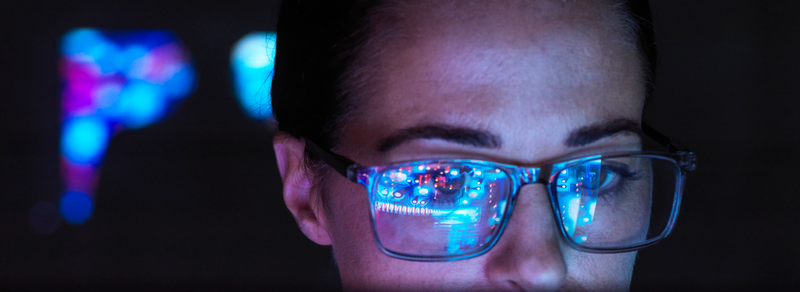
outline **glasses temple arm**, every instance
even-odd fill
[[[358,164],[346,157],[336,154],[329,150],[324,149],[318,146],[309,139],[305,139],[305,144],[310,153],[327,164],[337,172],[346,177],[352,181],[356,181],[355,172],[350,168]]]
[[[689,152],[691,151],[680,143],[662,134],[647,124],[643,122],[642,125],[642,130],[645,135],[651,138],[658,143],[663,146],[667,148],[668,152],[672,153],[683,152]]]

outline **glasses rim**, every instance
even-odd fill
[[[639,250],[656,244],[665,238],[672,230],[676,221],[682,195],[682,188],[685,178],[685,171],[681,169],[679,161],[686,159],[685,155],[651,151],[618,151],[575,158],[564,161],[557,160],[532,166],[522,166],[477,159],[441,159],[409,161],[384,165],[357,168],[358,183],[365,187],[370,197],[370,210],[372,229],[378,246],[385,253],[398,258],[417,261],[449,261],[465,259],[476,257],[491,250],[502,235],[513,213],[516,201],[523,186],[530,184],[544,184],[547,190],[555,221],[560,231],[561,237],[574,249],[585,252],[598,253],[618,253]],[[376,209],[372,197],[376,195],[375,179],[388,170],[427,164],[464,164],[481,165],[502,170],[510,179],[512,186],[505,198],[508,202],[504,211],[500,227],[489,244],[469,253],[454,255],[416,255],[394,251],[384,246],[378,233],[376,223]],[[557,215],[559,211],[556,186],[556,178],[562,170],[599,159],[621,158],[623,157],[637,157],[663,160],[672,164],[676,170],[676,186],[673,196],[673,205],[666,227],[659,235],[641,242],[619,246],[605,247],[592,247],[579,244],[567,234],[562,218]]]
[[[667,137],[643,122],[642,129],[644,134],[666,148],[668,152],[652,151],[622,151],[588,155],[560,161],[557,159],[529,166],[520,166],[478,159],[448,159],[408,161],[385,165],[373,166],[363,166],[346,157],[320,147],[307,138],[305,142],[308,151],[331,167],[343,176],[356,183],[366,186],[359,181],[359,171],[389,167],[401,164],[418,163],[428,161],[453,161],[457,160],[489,163],[500,166],[506,169],[548,169],[552,176],[552,167],[557,166],[563,166],[588,161],[602,157],[608,158],[629,155],[642,155],[657,158],[667,159],[674,163],[680,171],[671,213],[666,229],[660,235],[639,244],[608,248],[588,247],[579,245],[566,234],[561,219],[557,215],[558,211],[557,200],[553,197],[555,192],[551,177],[544,181],[533,180],[526,183],[543,183],[547,184],[554,216],[561,232],[561,237],[574,249],[585,252],[600,253],[618,253],[638,250],[652,246],[664,239],[672,230],[676,221],[685,183],[686,174],[696,168],[697,155],[678,142]],[[371,224],[378,247],[387,255],[398,258],[415,261],[451,261],[471,258],[479,256],[492,249],[501,236],[510,217],[516,201],[517,193],[523,184],[516,182],[516,178],[511,177],[515,181],[515,188],[510,196],[514,198],[507,206],[500,229],[490,244],[486,247],[470,253],[459,255],[435,256],[422,256],[405,254],[392,251],[385,248],[380,241],[375,224],[374,209],[370,201]],[[371,189],[367,187],[368,194]]]

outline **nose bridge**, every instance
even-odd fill
[[[557,290],[566,280],[566,263],[561,248],[560,235],[554,217],[547,184],[538,184],[542,169],[536,168],[526,168],[524,171],[525,181],[519,191],[513,214],[510,218],[505,231],[498,244],[490,253],[486,268],[488,278],[498,282],[512,283],[526,290]]]

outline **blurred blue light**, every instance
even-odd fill
[[[270,117],[272,113],[270,95],[272,75],[274,64],[276,34],[272,32],[253,32],[246,35],[236,43],[231,55],[231,63],[237,96],[244,112],[252,119],[265,119]]]
[[[127,75],[131,69],[131,65],[136,61],[146,56],[149,50],[143,46],[133,45],[129,46],[122,50],[120,50],[113,60],[114,64],[115,71],[123,73]]]
[[[62,37],[61,50],[63,62],[62,76],[66,89],[63,98],[64,119],[62,126],[61,151],[64,158],[70,162],[63,164],[67,190],[73,190],[62,197],[59,211],[69,224],[81,224],[91,217],[93,204],[90,191],[97,180],[97,165],[101,162],[112,133],[127,129],[138,129],[154,123],[162,119],[176,102],[186,97],[193,91],[196,84],[196,73],[190,61],[191,57],[173,33],[163,30],[113,31],[82,28],[69,31]],[[40,213],[37,208],[31,223],[34,227],[41,225]],[[79,190],[88,192],[73,192]]]
[[[195,70],[190,66],[184,66],[177,72],[169,80],[164,83],[164,90],[167,96],[171,98],[181,99],[187,96],[192,90],[194,86],[195,74]]]
[[[93,200],[87,195],[81,192],[69,191],[62,196],[60,200],[59,211],[67,223],[77,225],[83,224],[85,222],[91,217],[93,206]]]
[[[104,43],[99,46],[91,50],[96,51],[92,56],[96,64],[100,67],[101,73],[108,74],[116,72],[124,61],[120,60],[121,53],[119,48],[115,44],[111,43]]]
[[[157,85],[143,81],[131,81],[123,88],[119,95],[119,100],[111,107],[118,111],[119,121],[124,127],[135,129],[143,127],[156,122],[166,114],[166,101],[163,96],[162,89]]]
[[[79,57],[80,55],[84,55],[88,57],[93,57],[99,54],[101,53],[104,46],[108,44],[102,33],[93,29],[83,28],[73,30],[67,33],[63,38],[61,49],[62,54],[74,57]],[[90,60],[95,60],[94,57]]]
[[[61,151],[64,156],[71,161],[77,164],[96,164],[100,160],[108,142],[108,130],[106,124],[102,119],[94,117],[77,117],[66,120],[63,124],[61,146]]]

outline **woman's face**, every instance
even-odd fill
[[[561,157],[611,151],[640,149],[640,138],[633,131],[605,132],[609,123],[639,125],[644,99],[645,87],[635,46],[626,42],[622,22],[609,4],[557,0],[526,3],[462,2],[435,5],[428,3],[400,7],[396,13],[403,16],[392,36],[382,39],[380,46],[366,49],[381,53],[364,72],[369,76],[369,96],[359,99],[343,132],[337,152],[367,166],[391,164],[404,161],[449,158],[469,158],[521,165],[531,165]],[[381,252],[376,244],[370,220],[370,206],[366,189],[331,171],[316,184],[301,165],[302,141],[280,133],[275,140],[279,165],[284,181],[286,202],[305,234],[318,243],[332,245],[345,289],[387,290],[408,289],[450,290],[581,289],[625,290],[629,285],[636,253],[608,254],[583,253],[570,248],[560,236],[545,185],[540,184],[527,185],[521,189],[513,214],[497,244],[486,254],[470,259],[451,262],[416,262],[392,258]],[[465,133],[487,135],[497,143],[474,143]],[[592,136],[585,133],[606,133]]]

